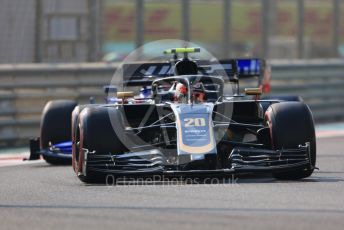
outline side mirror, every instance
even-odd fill
[[[121,92],[117,92],[117,98],[122,99],[133,97],[134,97],[134,92],[130,91],[125,91]]]
[[[258,96],[262,94],[262,89],[260,88],[245,88],[245,94],[248,95],[253,95]]]

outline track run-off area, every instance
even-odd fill
[[[267,175],[260,177],[240,177],[233,181],[211,184],[160,183],[110,186],[102,185],[90,185],[80,182],[73,172],[71,166],[52,166],[40,160],[32,162],[22,161],[22,157],[28,157],[28,148],[18,149],[2,150],[0,154],[0,229],[145,229],[287,229],[344,229],[344,123],[337,123],[317,126],[317,167],[319,167],[310,178],[298,181],[278,181]]]

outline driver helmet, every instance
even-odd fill
[[[187,95],[188,91],[187,87],[183,84],[181,83],[177,83],[175,91],[175,100],[181,102],[185,100],[186,98],[187,100]]]

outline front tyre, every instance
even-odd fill
[[[265,117],[270,129],[272,148],[276,150],[297,148],[301,145],[305,145],[306,141],[310,143],[310,154],[311,166],[307,168],[298,170],[275,173],[274,176],[276,179],[289,180],[296,180],[308,177],[313,173],[316,162],[316,142],[313,118],[312,114],[308,106],[301,102],[282,102],[271,105],[266,112]]]
[[[80,133],[79,124],[79,116],[83,109],[89,107],[95,107],[99,105],[93,104],[87,104],[85,105],[80,105],[76,106],[72,113],[72,128],[71,126],[72,132],[72,166],[75,171],[77,167],[77,160],[76,158],[79,154],[79,148],[78,150],[79,142],[79,135],[80,137],[79,131]]]
[[[98,182],[105,177],[99,173],[92,171],[92,170],[86,160],[89,153],[96,154],[121,154],[126,150],[118,135],[124,132],[123,119],[122,121],[121,113],[118,109],[109,107],[86,107],[81,112],[78,119],[78,125],[75,132],[75,141],[73,141],[73,150],[75,147],[75,151],[73,151],[74,169],[80,180],[87,183],[93,183]],[[112,124],[117,124],[116,129],[122,129],[120,130],[115,131]]]

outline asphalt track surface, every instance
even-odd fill
[[[239,178],[236,183],[208,184],[176,184],[172,185],[158,183],[151,185],[119,185],[115,186],[97,185],[86,185],[79,181],[73,173],[70,166],[51,166],[43,162],[32,164],[16,166],[0,167],[0,229],[136,229],[278,229],[344,229],[344,136],[318,139],[318,166],[320,170],[315,172],[310,178],[299,181],[279,181],[266,176],[262,178],[252,177]]]

